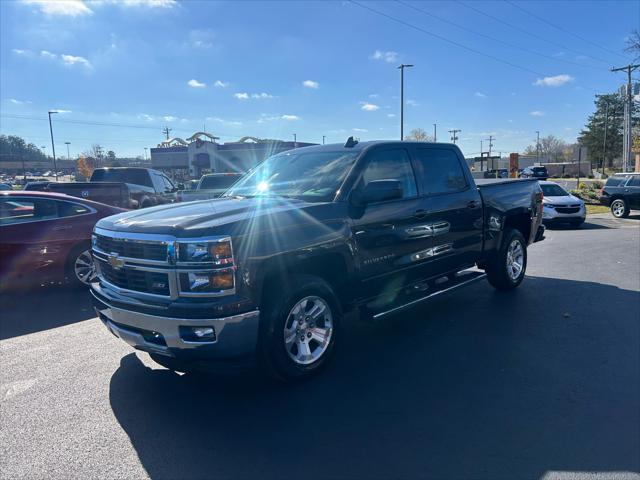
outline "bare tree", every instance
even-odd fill
[[[548,135],[547,137],[540,138],[539,147],[534,144],[526,147],[524,153],[527,155],[536,155],[538,152],[541,157],[545,157],[550,159],[562,156],[566,147],[566,142],[552,135]]]
[[[426,131],[420,128],[417,128],[410,131],[409,135],[405,136],[405,140],[419,141],[428,142],[432,142],[434,137],[429,136]]]
[[[631,33],[627,39],[627,47],[624,51],[630,52],[634,56],[634,60],[640,59],[640,30],[636,30]]]

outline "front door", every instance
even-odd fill
[[[631,175],[624,189],[624,194],[628,199],[629,207],[632,209],[640,209],[640,175]]]
[[[352,232],[355,242],[356,258],[361,280],[361,297],[366,298],[382,295],[382,302],[392,301],[403,286],[415,280],[418,276],[410,259],[411,254],[427,247],[427,238],[420,229],[423,220],[415,177],[408,152],[405,148],[389,147],[375,150],[366,156],[364,168],[355,184],[354,189],[362,189],[370,182],[376,180],[398,180],[403,188],[403,196],[399,199],[370,204],[358,209],[352,215]]]

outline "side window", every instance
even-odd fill
[[[369,157],[368,163],[362,175],[361,186],[363,187],[370,182],[376,180],[398,180],[401,184],[403,188],[403,198],[411,198],[417,196],[417,190],[415,178],[409,157],[407,153],[404,149],[394,149],[375,152]]]
[[[638,187],[640,187],[640,175],[632,175],[630,180],[627,184],[627,186]]]
[[[0,225],[7,225],[58,218],[57,204],[54,200],[13,197],[0,199]]]
[[[58,203],[58,213],[59,217],[67,217],[79,215],[91,212],[89,208],[81,204],[70,202],[62,201]]]
[[[154,190],[158,193],[163,193],[165,190],[165,185],[163,180],[162,179],[161,175],[158,174],[154,172],[150,172],[153,183]]]
[[[174,191],[175,189],[174,185],[173,184],[169,178],[163,175],[162,178],[165,185],[165,192],[169,193]]]
[[[432,194],[451,193],[464,190],[467,186],[467,182],[458,157],[454,151],[446,149],[432,148],[427,149],[417,149],[416,154],[418,177],[421,187],[422,193],[430,195]]]

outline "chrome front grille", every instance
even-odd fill
[[[103,235],[96,235],[96,242],[95,247],[103,252],[111,254],[116,253],[121,256],[125,257],[149,260],[167,261],[167,245],[165,242],[151,241],[134,241],[130,239],[108,237]]]
[[[129,267],[117,269],[112,266],[107,262],[96,256],[96,259],[99,264],[98,268],[103,278],[111,284],[123,289],[157,295],[170,296],[170,289],[169,276],[168,272],[147,271]]]

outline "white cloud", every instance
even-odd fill
[[[57,55],[46,50],[42,50],[40,53],[41,56],[45,58],[54,59],[58,56]]]
[[[536,110],[535,111],[531,111],[529,114],[532,116],[540,117],[545,115],[546,114],[542,111]]]
[[[33,102],[26,100],[20,100],[13,98],[11,98],[7,100],[10,101],[8,102],[15,104],[30,104]]]
[[[378,105],[366,102],[360,102],[361,106],[361,109],[365,111],[375,111],[379,109],[380,108]]]
[[[62,54],[61,57],[63,64],[71,66],[76,65],[81,65],[86,68],[91,69],[92,67],[91,63],[85,58],[80,56],[76,56],[64,54]]]
[[[388,114],[387,113],[387,117],[392,118],[394,118],[396,115],[392,113]]]
[[[264,123],[274,121],[296,121],[300,120],[300,116],[289,114],[277,115],[273,115],[261,114],[259,120],[258,118],[257,123]]]
[[[399,56],[397,52],[391,51],[387,51],[375,50],[375,52],[369,57],[370,59],[384,61],[389,63],[393,63],[397,62]]]
[[[281,116],[281,119],[287,121],[296,121],[300,119],[301,118],[296,115],[285,114]]]
[[[200,82],[195,79],[192,79],[187,82],[188,86],[195,88],[203,88],[207,86],[205,84]]]
[[[376,99],[374,98],[379,98],[379,94],[371,94],[370,93],[369,98]]]
[[[261,93],[257,93],[251,94],[251,98],[256,99],[269,99],[273,98],[273,95],[263,92]]]
[[[408,99],[406,102],[407,105],[411,106],[416,107],[420,105],[419,103],[412,99]]]
[[[487,98],[487,95],[481,92],[478,91],[474,93],[474,96],[480,98]]]
[[[205,119],[208,123],[210,121],[228,126],[242,126],[244,122],[227,120],[217,117],[208,117]]]
[[[71,110],[55,108],[51,111],[55,111],[60,114],[68,114],[73,112]]]
[[[189,43],[192,47],[206,49],[213,47],[214,34],[212,30],[208,29],[198,29],[189,31]]]
[[[154,117],[145,113],[141,114],[140,115],[139,113],[138,118],[148,121],[152,121],[155,120]]]
[[[245,92],[240,92],[242,93],[234,93],[233,96],[238,99],[242,100],[246,100],[249,99],[249,94]]]
[[[94,0],[94,3],[101,3],[110,4],[127,7],[137,7],[160,8],[171,8],[177,5],[176,0]]]
[[[220,80],[216,80],[214,83],[214,86],[220,88],[225,88],[229,86],[229,84],[228,82],[224,82]]]
[[[306,80],[302,82],[303,86],[309,88],[314,89],[318,89],[319,87],[319,83],[315,81],[311,80]]]
[[[58,0],[54,1],[50,0],[22,0],[22,3],[29,5],[34,5],[38,6],[41,12],[47,15],[52,15],[69,16],[73,17],[92,14],[93,12],[82,0]]]
[[[249,98],[254,99],[269,99],[274,98],[273,95],[264,92],[260,93],[256,93],[250,94],[246,92],[241,92],[237,93],[234,93],[233,96],[238,99],[243,100],[248,100]]]
[[[170,115],[167,115],[162,117],[164,121],[170,122],[178,120],[178,118],[174,116]]]
[[[364,133],[369,131],[367,129],[359,128],[353,128],[352,130],[355,132],[360,132]]]
[[[24,56],[31,55],[31,51],[27,50],[14,48],[12,51],[14,54]]]
[[[546,77],[537,79],[534,84],[535,86],[554,87],[558,87],[563,85],[574,80],[574,78],[567,74],[561,74],[559,75]]]

